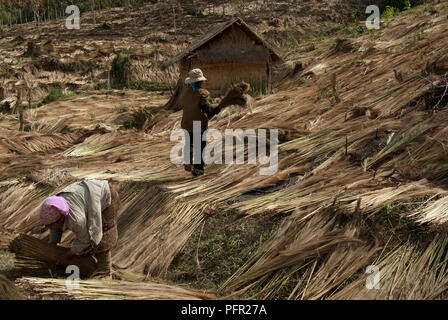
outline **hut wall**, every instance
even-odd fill
[[[203,63],[195,57],[188,60],[182,60],[180,67],[180,76],[183,83],[190,69],[200,68],[207,79],[207,81],[204,87],[209,91],[214,98],[224,94],[230,86],[232,84],[243,80],[249,83],[254,90],[255,91],[266,93],[268,89],[268,85],[267,62],[232,62],[210,63]]]
[[[218,36],[196,51],[191,55],[185,58],[180,61],[180,76],[183,82],[187,76],[189,70],[196,68],[200,68],[208,80],[205,86],[214,98],[225,93],[231,84],[243,80],[249,83],[256,91],[267,92],[269,77],[267,72],[269,60],[269,51],[263,46],[257,43],[252,39],[242,30],[238,26],[233,26],[230,30]]]

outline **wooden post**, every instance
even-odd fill
[[[17,99],[16,106],[19,108],[22,103],[22,90],[23,89],[19,88],[17,90]]]
[[[17,90],[17,100],[16,105],[19,115],[19,122],[20,124],[19,131],[23,131],[24,127],[24,122],[23,109],[21,108],[22,102],[22,89],[20,86]]]
[[[30,88],[28,88],[28,104],[30,110],[32,107],[32,89]]]
[[[348,138],[346,135],[345,153],[346,157],[348,154]]]
[[[176,16],[175,7],[173,6],[172,8],[173,14],[174,30],[175,33],[176,31]]]
[[[96,26],[96,22],[95,9],[95,0],[91,0],[91,9],[93,16],[93,22]]]
[[[20,125],[19,127],[19,131],[24,131],[24,111],[23,109],[19,107],[19,121]]]
[[[359,211],[360,210],[361,198],[358,198],[356,205],[356,207],[354,213],[355,214],[357,214]]]
[[[272,94],[272,68],[271,61],[271,57],[269,54],[268,61],[268,93],[271,94]]]

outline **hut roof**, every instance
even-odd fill
[[[211,27],[208,31],[192,43],[186,48],[177,55],[162,64],[160,68],[164,69],[177,62],[192,52],[198,49],[211,40],[220,34],[224,32],[234,24],[238,25],[248,36],[262,45],[270,52],[272,59],[273,63],[283,62],[283,60],[276,52],[273,47],[264,40],[241,19],[237,17],[227,22],[223,22],[215,25]]]

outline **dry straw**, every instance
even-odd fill
[[[115,265],[147,277],[165,277],[173,259],[205,219],[201,209],[210,204],[247,215],[271,214],[283,219],[281,225],[222,286],[221,292],[232,297],[242,294],[259,298],[321,299],[326,298],[443,298],[448,276],[445,271],[444,240],[436,237],[428,248],[420,248],[426,241],[413,238],[385,247],[385,239],[367,240],[360,236],[363,219],[388,219],[383,209],[388,205],[401,204],[407,209],[398,216],[409,218],[423,230],[444,225],[446,221],[445,207],[447,175],[448,111],[445,92],[446,80],[431,63],[448,55],[446,21],[435,15],[421,15],[408,11],[394,18],[380,35],[361,35],[350,43],[351,52],[335,52],[333,41],[322,41],[314,52],[298,54],[290,58],[314,60],[300,72],[285,79],[280,92],[258,99],[251,114],[245,109],[238,113],[220,114],[211,120],[210,126],[219,130],[277,128],[284,133],[279,144],[279,171],[274,175],[266,177],[258,175],[261,164],[224,164],[208,166],[204,176],[194,178],[180,166],[170,163],[169,153],[177,141],[169,141],[172,130],[180,127],[182,112],[172,112],[161,117],[147,133],[135,130],[122,130],[113,122],[120,115],[117,106],[149,103],[149,110],[157,110],[168,98],[131,92],[123,96],[88,95],[40,108],[36,117],[38,131],[18,132],[14,116],[0,117],[0,226],[5,229],[42,236],[37,211],[44,198],[64,186],[50,186],[23,178],[35,172],[45,175],[45,168],[64,168],[76,179],[98,178],[119,180],[122,203],[118,219],[119,245],[113,253]],[[365,293],[365,267],[377,263],[385,278],[384,289],[372,296]],[[96,120],[103,121],[110,130],[91,128],[93,108]],[[415,33],[423,22],[428,30],[422,40],[415,39]],[[337,223],[336,216],[342,213],[353,223]],[[402,82],[395,78],[393,69],[401,72]],[[331,95],[333,85],[339,100]],[[53,123],[58,131],[48,132]],[[56,125],[63,118],[66,126]],[[443,13],[443,4],[435,4]],[[46,288],[57,285],[48,281]],[[67,246],[72,238],[66,237]]]

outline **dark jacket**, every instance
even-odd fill
[[[181,127],[189,132],[193,132],[193,121],[201,121],[201,131],[205,131],[208,127],[208,120],[212,118],[215,114],[219,113],[220,109],[217,105],[213,105],[209,104],[210,96],[209,92],[205,89],[197,86],[194,92],[190,85],[184,86],[179,99],[179,104],[183,110],[183,115],[181,125]]]

